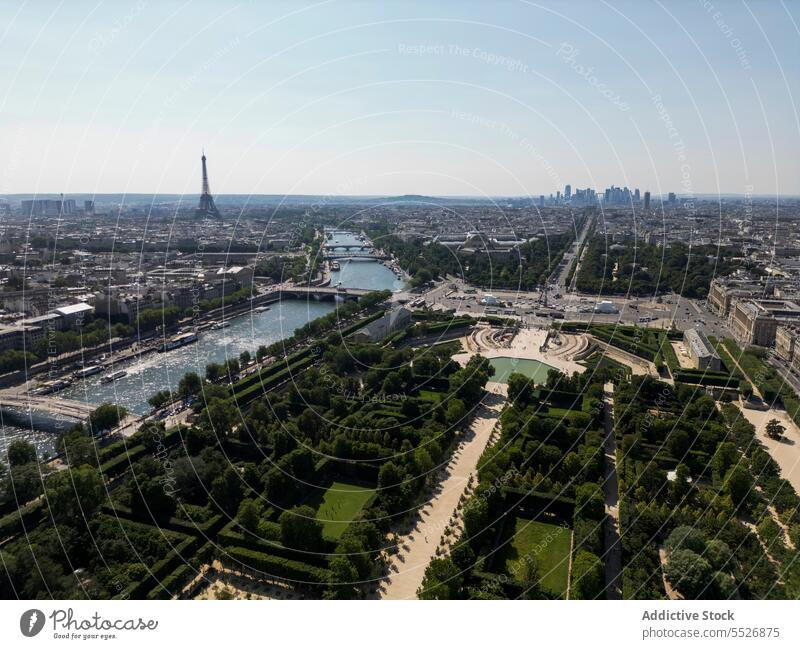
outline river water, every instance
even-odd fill
[[[104,383],[102,379],[111,369],[79,381],[57,394],[58,397],[98,404],[107,401],[122,405],[133,413],[142,414],[149,412],[148,398],[160,390],[174,389],[184,373],[194,370],[202,375],[207,364],[238,356],[244,350],[254,353],[260,345],[269,345],[291,336],[296,329],[310,321],[335,310],[336,303],[328,301],[285,300],[271,305],[269,310],[261,312],[254,311],[229,319],[230,325],[224,329],[201,332],[197,342],[182,348],[162,353],[150,353],[138,361],[116,365],[113,370],[126,370],[127,375],[111,383]],[[376,290],[389,289],[396,292],[403,289],[404,283],[388,268],[377,261],[365,260],[341,260],[341,270],[332,272],[331,287],[340,282],[343,287]],[[0,459],[4,456],[5,447],[15,439],[25,439],[36,445],[40,455],[48,456],[53,452],[56,437],[53,433],[64,428],[64,421],[54,422],[46,428],[34,422],[32,431],[24,427],[27,417],[25,413],[9,413],[1,420]],[[328,243],[356,245],[360,242],[353,233],[335,235]]]

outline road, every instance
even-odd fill
[[[490,439],[506,398],[496,393],[490,393],[485,396],[476,417],[445,470],[443,479],[438,485],[428,503],[421,508],[411,532],[398,537],[398,554],[392,557],[388,576],[380,583],[378,596],[382,599],[415,599],[422,583],[427,566],[436,555],[436,551],[444,536],[444,531],[457,509],[462,495],[466,492],[470,475],[476,474],[477,464]]]
[[[603,485],[606,520],[604,527],[604,556],[606,587],[606,598],[610,600],[621,600],[622,549],[620,539],[618,481],[616,463],[616,444],[613,415],[613,383],[606,383],[604,387],[605,419],[604,462],[604,481]]]
[[[580,232],[573,243],[565,253],[556,282],[559,292],[563,293],[567,290],[566,281],[567,275],[569,274],[572,264],[588,234],[595,219],[595,215],[591,214],[585,220]]]

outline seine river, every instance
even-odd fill
[[[230,326],[223,329],[202,332],[195,344],[163,353],[150,353],[140,360],[114,366],[114,370],[125,370],[127,375],[111,383],[103,383],[101,378],[111,370],[77,381],[56,396],[97,404],[107,401],[120,404],[132,412],[142,414],[149,412],[148,398],[160,390],[174,389],[180,379],[186,372],[194,370],[202,375],[207,364],[238,356],[244,350],[254,353],[260,345],[269,345],[288,337],[299,327],[312,320],[335,310],[337,304],[327,301],[284,300],[270,305],[269,310],[261,312],[252,311],[229,320]],[[341,282],[342,287],[375,290],[402,290],[404,284],[392,271],[377,261],[363,260],[341,260],[341,270],[332,272],[331,287]],[[20,422],[26,421],[27,415],[20,413],[7,413],[8,417],[3,417],[0,441],[0,458],[5,447],[13,440],[19,438],[27,439],[36,445],[42,455],[53,453],[56,435],[52,433],[72,422],[65,421],[47,421],[47,433],[34,421],[34,427],[41,430],[31,430],[19,426]],[[328,242],[355,245],[360,243],[353,234],[340,234]]]

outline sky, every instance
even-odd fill
[[[0,2],[0,196],[15,193],[199,193],[201,149],[207,156],[213,194],[433,195],[532,196],[585,187],[630,186],[657,193],[800,195],[800,1],[567,2],[475,1],[168,2],[149,0],[91,2]]]

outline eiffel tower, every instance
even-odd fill
[[[201,159],[202,167],[202,189],[197,210],[196,211],[196,216],[201,217],[209,217],[220,218],[220,214],[215,204],[213,197],[210,192],[206,163],[206,157],[203,150]]]

